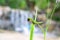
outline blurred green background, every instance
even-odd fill
[[[39,9],[44,10],[49,6],[51,8],[53,8],[56,3],[57,5],[56,0],[0,0],[0,5],[3,6],[10,6],[11,8],[24,9],[29,9],[28,5],[26,4],[29,4],[30,1],[35,2],[35,5],[39,7]],[[53,16],[53,20],[60,21],[60,11],[59,13],[60,9],[60,4],[59,6],[60,3],[60,2],[59,2],[56,9],[55,8],[55,12]],[[52,4],[53,4],[53,5],[52,6]]]

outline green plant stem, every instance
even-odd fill
[[[44,35],[44,40],[46,40],[46,33],[48,29],[48,26],[50,25],[46,25],[46,28],[44,32],[43,31]],[[47,12],[47,18],[48,18],[49,14]],[[49,7],[49,0],[48,1],[48,9]],[[47,19],[47,20],[48,20],[48,19]]]
[[[57,6],[55,3],[54,9],[52,11],[50,19],[52,19],[52,17],[54,13]],[[50,23],[52,22],[49,21],[47,20],[49,19],[46,20],[49,22],[48,25],[46,25],[46,32],[48,30],[49,24]],[[47,18],[48,18],[48,16],[47,14]]]
[[[49,25],[49,23],[50,23],[52,22],[48,21],[49,22],[46,26],[46,32],[44,32],[44,40],[46,40],[46,33],[48,29]],[[50,19],[52,19],[52,17],[55,11],[57,5],[55,4],[53,11],[52,11]],[[48,14],[47,17],[48,19]]]
[[[55,4],[54,8],[51,15],[50,19],[52,19],[52,17],[54,13],[57,6],[57,4]]]
[[[46,32],[44,30],[44,40],[46,40]]]
[[[37,15],[37,11],[36,9],[35,20],[36,22]]]
[[[33,37],[35,25],[33,23],[31,24],[30,35],[30,40],[33,40]],[[37,14],[37,9],[36,12],[35,19],[34,19],[36,22]]]
[[[33,36],[34,30],[35,25],[33,24],[31,24],[30,36],[30,40],[33,40]]]

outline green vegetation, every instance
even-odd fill
[[[0,0],[0,5],[2,5],[2,6],[10,6],[11,8],[18,8],[18,9],[28,9],[29,7],[26,5],[29,4],[29,2],[27,2],[27,0]],[[35,1],[37,7],[38,6],[41,10],[44,10],[49,7],[48,6],[52,6],[52,4],[53,4],[54,7],[56,0],[30,0],[30,1]],[[60,21],[60,16],[57,17],[57,16],[55,16],[53,15],[53,20]],[[60,11],[60,5],[59,5],[60,3],[59,2],[57,8],[55,9],[55,12],[57,14],[56,12]],[[51,4],[51,3],[53,3]],[[59,14],[60,15],[60,14]]]
[[[12,8],[25,8],[26,6],[26,0],[0,0],[0,5],[5,6],[10,6]]]
[[[0,5],[5,5],[5,0],[0,0]]]

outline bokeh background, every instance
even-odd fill
[[[46,37],[47,37],[47,40],[60,40],[60,0],[0,0],[0,40],[29,40],[30,27],[31,23],[27,21],[28,18],[32,18],[34,20],[35,15],[36,11],[35,9],[37,8],[38,9],[37,12],[38,13],[36,21],[39,22],[43,22],[43,24],[41,24],[42,28],[45,29],[46,28],[46,24],[49,25]],[[34,36],[34,40],[42,40],[44,39],[43,36],[44,38],[43,33],[42,31],[38,25],[35,26]],[[51,13],[53,10],[55,6],[56,4],[56,8],[54,13],[52,17],[52,19],[50,19],[51,15]],[[48,14],[48,18],[47,16]]]

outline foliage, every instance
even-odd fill
[[[41,9],[45,9],[47,7],[48,3],[48,1],[46,0],[35,0],[37,6]]]
[[[9,7],[10,6],[12,8],[26,8],[26,0],[0,0],[0,5],[7,5],[7,3]]]
[[[10,6],[12,8],[16,8],[17,6],[17,0],[9,0],[8,2],[8,6]]]
[[[13,8],[25,8],[26,7],[26,3],[25,0],[11,0],[8,2],[10,7]]]
[[[0,0],[0,5],[5,5],[5,0]]]

